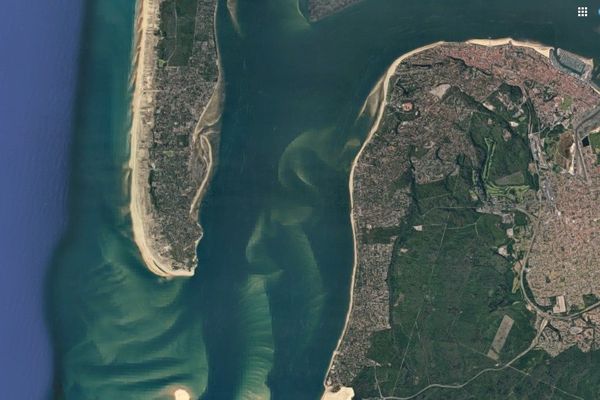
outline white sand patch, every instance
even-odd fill
[[[180,388],[174,391],[174,399],[177,400],[190,400],[191,398],[190,394],[184,389]]]
[[[336,392],[326,391],[323,395],[321,399],[322,400],[349,400],[353,399],[355,394],[353,389],[349,387],[342,387]]]

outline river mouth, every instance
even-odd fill
[[[106,398],[136,399],[142,392],[153,398],[169,398],[164,390],[181,386],[206,399],[268,398],[281,399],[318,399],[331,354],[342,331],[348,304],[353,251],[349,211],[348,178],[352,161],[373,122],[369,116],[356,119],[369,92],[394,59],[412,49],[440,40],[459,41],[474,37],[515,37],[566,48],[591,58],[600,55],[593,23],[569,17],[571,9],[560,1],[492,4],[463,3],[461,7],[428,2],[402,2],[371,0],[310,26],[292,1],[238,2],[237,18],[242,34],[237,31],[222,0],[217,15],[217,29],[226,85],[226,97],[218,166],[200,212],[205,234],[198,248],[199,266],[193,279],[163,281],[146,272],[137,255],[126,210],[128,198],[121,187],[128,153],[122,150],[127,141],[127,73],[130,67],[130,49],[124,45],[111,55],[109,43],[130,43],[133,33],[133,5],[119,7],[112,1],[95,15],[97,32],[114,31],[91,44],[89,57],[99,68],[91,70],[82,97],[86,117],[78,128],[73,169],[81,170],[73,190],[70,233],[53,271],[51,319],[61,362],[57,378],[70,398],[85,398],[96,389]],[[118,25],[130,27],[114,32],[115,15],[122,15]],[[98,148],[110,149],[98,156]]]

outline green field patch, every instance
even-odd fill
[[[525,178],[522,171],[518,171],[514,173],[500,178],[498,178],[495,182],[496,184],[502,186],[508,186],[523,185],[525,182]]]
[[[413,180],[412,175],[409,170],[407,170],[394,182],[393,186],[395,190],[402,190],[406,188],[412,184]]]
[[[571,96],[565,96],[561,102],[560,107],[561,110],[563,111],[567,111],[571,109],[573,102],[573,100]]]
[[[551,128],[546,128],[540,132],[540,137],[543,141],[543,148],[544,152],[547,156],[548,161],[553,160],[554,157],[558,150],[559,141],[561,136],[566,130],[563,125],[559,124]]]
[[[508,195],[512,192],[500,186],[526,186],[511,194],[517,197],[522,189],[527,191],[527,187],[533,187],[534,181],[528,168],[532,158],[529,148],[528,140],[518,135],[505,135],[508,129],[499,117],[492,114],[485,114],[477,113],[472,116],[469,133],[472,141],[477,148],[483,161],[481,166],[482,172],[481,176],[489,195]]]
[[[514,218],[515,226],[519,226],[522,227],[527,226],[530,222],[530,220],[528,216],[520,211],[515,211],[514,213],[515,217]]]
[[[160,5],[160,17],[158,53],[161,64],[172,66],[183,66],[187,65],[192,52],[194,41],[195,23],[197,8],[197,0],[165,0]]]
[[[584,305],[586,307],[588,307],[599,302],[600,300],[600,298],[597,296],[593,294],[585,294],[583,295]]]
[[[591,133],[589,136],[589,141],[591,146],[595,153],[600,153],[600,132],[594,132],[596,133]]]
[[[391,240],[401,232],[402,227],[377,227],[365,232],[365,242],[370,244],[377,243],[390,243]]]

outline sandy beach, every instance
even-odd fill
[[[138,0],[136,19],[135,52],[133,60],[132,83],[133,88],[129,167],[131,171],[130,194],[130,209],[134,239],[147,268],[155,274],[163,277],[192,276],[195,268],[180,268],[180,261],[166,257],[172,244],[156,232],[161,232],[161,227],[157,225],[157,211],[152,208],[148,183],[150,151],[156,103],[157,84],[155,80],[157,71],[156,48],[158,44],[159,36],[155,34],[160,22],[159,0]],[[203,108],[190,139],[191,159],[190,164],[203,166],[205,172],[200,181],[189,206],[189,222],[198,225],[199,229],[198,237],[195,241],[195,249],[203,235],[198,219],[199,208],[213,173],[216,159],[213,147],[217,144],[220,131],[221,113],[224,97],[224,88],[217,44],[216,53],[218,75],[214,89],[208,101]],[[211,17],[216,20],[216,6]],[[197,262],[194,251],[193,266]],[[216,43],[216,32],[213,31]]]
[[[491,47],[509,44],[516,47],[523,47],[530,48],[534,50],[548,58],[550,58],[550,51],[554,48],[539,43],[527,41],[520,41],[510,38],[502,38],[498,39],[472,39],[467,41],[467,43],[482,45],[487,47]]]
[[[338,341],[332,357],[329,364],[324,384],[325,390],[321,400],[351,400],[354,396],[353,388],[341,387],[337,392],[333,392],[333,387],[327,384],[327,377],[333,365],[333,363],[347,329],[350,316],[352,309],[354,288],[358,263],[358,244],[356,238],[356,222],[354,218],[354,200],[353,196],[354,178],[354,174],[357,163],[361,156],[364,149],[378,129],[383,116],[386,105],[390,79],[394,74],[399,64],[407,58],[424,51],[439,46],[446,42],[440,41],[413,50],[401,56],[395,60],[376,84],[374,88],[370,93],[361,110],[359,115],[367,111],[371,113],[375,110],[377,110],[376,118],[364,142],[352,163],[349,182],[350,204],[350,216],[353,239],[354,258],[350,288],[350,305],[347,312],[343,331]]]
[[[158,3],[154,0],[138,0],[137,6],[134,65],[133,74],[132,118],[130,138],[130,155],[129,166],[131,170],[130,199],[130,209],[134,239],[140,251],[141,256],[149,270],[157,275],[165,277],[176,276],[193,276],[193,271],[182,270],[174,271],[169,268],[170,262],[154,252],[148,236],[148,225],[151,220],[145,211],[145,202],[149,201],[148,194],[144,193],[140,168],[140,161],[148,158],[147,151],[142,149],[141,144],[143,140],[142,111],[152,106],[153,96],[147,92],[152,86],[155,60],[154,51],[157,39],[153,32],[158,23]]]
[[[376,108],[377,114],[374,122],[364,142],[352,163],[349,181],[350,205],[350,216],[353,238],[354,258],[350,289],[350,303],[346,316],[344,328],[332,356],[324,382],[324,393],[321,400],[351,400],[354,396],[353,388],[341,387],[337,392],[333,392],[333,387],[326,382],[347,329],[353,305],[353,295],[358,262],[358,245],[356,237],[356,222],[354,218],[354,201],[353,197],[354,175],[357,163],[361,156],[363,151],[379,128],[387,103],[387,97],[390,81],[400,63],[410,57],[422,52],[452,42],[439,41],[413,50],[402,55],[394,61],[372,90],[360,111],[359,116],[365,112],[371,112]],[[552,47],[532,42],[518,41],[511,38],[502,38],[498,39],[470,39],[467,43],[491,47],[509,44],[514,46],[531,48],[549,58]]]

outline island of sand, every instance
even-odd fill
[[[306,7],[307,17],[310,22],[314,22],[318,21],[343,10],[358,3],[363,0],[306,0]]]
[[[201,201],[215,163],[213,150],[218,144],[223,93],[219,67],[214,25],[216,6],[216,0],[139,0],[138,4],[132,128],[131,133],[131,198],[130,207],[135,241],[148,268],[158,276],[192,276],[196,265],[196,246],[202,235],[198,214]]]
[[[588,398],[584,386],[596,391],[592,358],[582,356],[600,349],[600,269],[597,256],[600,242],[600,96],[592,79],[593,61],[562,50],[507,39],[498,41],[476,40],[465,43],[436,43],[406,54],[394,63],[370,95],[362,112],[372,112],[375,124],[353,164],[350,178],[351,218],[355,244],[355,260],[350,308],[345,327],[328,370],[323,399],[439,399]]]

